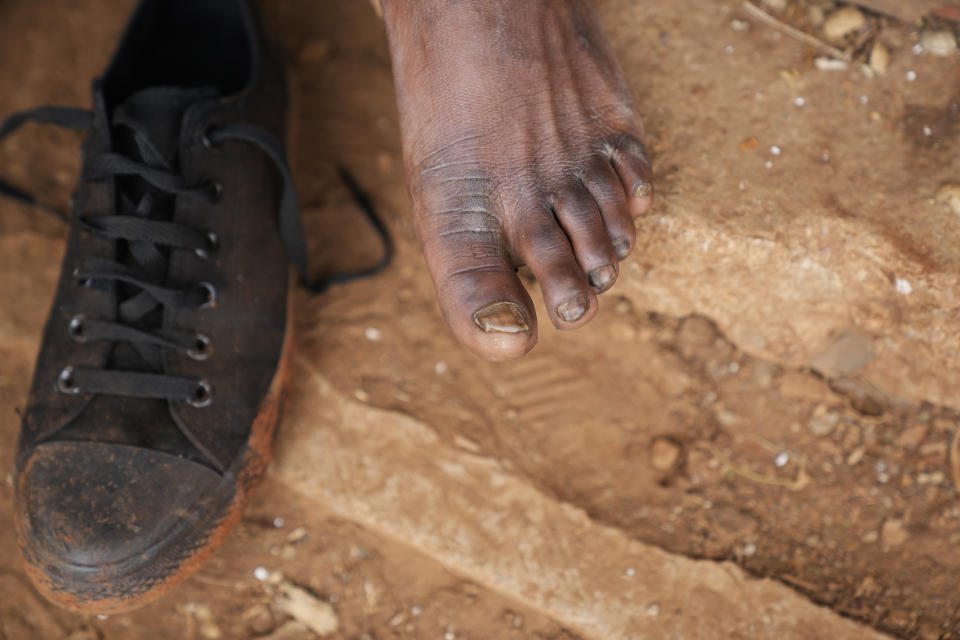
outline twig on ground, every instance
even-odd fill
[[[754,18],[773,28],[777,29],[798,40],[817,48],[833,57],[848,62],[852,62],[849,53],[836,48],[812,36],[777,19],[747,0],[743,0],[743,10]]]
[[[797,464],[798,470],[795,479],[789,479],[757,473],[744,466],[738,465],[716,448],[711,446],[710,451],[726,469],[735,474],[752,481],[761,484],[785,487],[793,491],[801,490],[809,485],[811,479],[806,470],[806,459],[800,459]]]

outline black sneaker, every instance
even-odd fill
[[[17,531],[29,573],[42,593],[57,604],[86,612],[112,612],[150,600],[200,566],[240,517],[242,506],[267,464],[289,371],[288,255],[304,278],[307,262],[297,200],[282,144],[287,106],[282,64],[265,40],[247,0],[141,0],[106,73],[93,84],[93,111],[48,106],[13,116],[0,126],[0,139],[28,120],[89,130],[60,282],[46,327],[16,455]],[[0,193],[27,200],[24,192],[0,182]]]

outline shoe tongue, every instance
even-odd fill
[[[173,164],[176,158],[183,115],[190,106],[197,102],[214,98],[219,94],[215,87],[184,88],[180,87],[151,87],[133,94],[117,107],[114,113],[114,119],[120,121],[134,121],[143,127],[151,143],[167,162]]]

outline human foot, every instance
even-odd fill
[[[414,221],[445,318],[460,341],[478,355],[493,360],[509,359],[530,351],[538,337],[533,303],[516,274],[516,266],[527,265],[539,282],[551,321],[561,330],[581,327],[597,313],[597,295],[609,289],[618,277],[618,263],[629,254],[636,240],[632,216],[644,215],[652,204],[651,168],[641,143],[642,131],[624,78],[590,0],[383,0],[398,97],[407,181],[413,203]]]

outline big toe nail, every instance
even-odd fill
[[[486,333],[496,332],[512,334],[529,333],[530,327],[523,307],[513,302],[497,302],[486,306],[474,313],[473,319],[477,326]]]
[[[612,265],[605,265],[591,271],[588,275],[590,283],[598,293],[602,293],[611,287],[616,280],[617,272],[616,268]]]
[[[590,300],[589,296],[584,293],[578,293],[563,302],[557,306],[557,313],[564,321],[570,323],[575,322],[581,318],[589,308]]]

